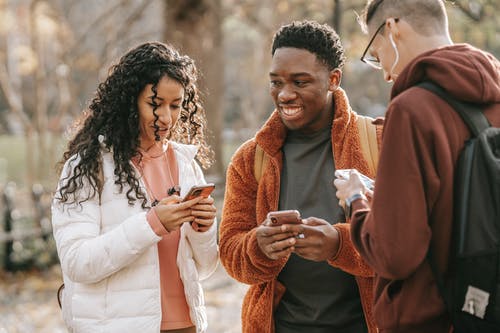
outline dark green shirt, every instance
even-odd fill
[[[293,253],[278,277],[287,289],[275,313],[276,333],[297,333],[301,332],[316,333],[358,333],[367,331],[357,285],[353,276],[333,267],[326,262],[316,262],[304,259]],[[283,167],[281,175],[279,210],[296,209],[300,211],[302,218],[313,216],[334,224],[346,219],[335,195],[336,189],[332,184],[335,168],[333,158],[331,139],[331,128],[329,127],[317,133],[308,135],[290,131],[283,147]]]

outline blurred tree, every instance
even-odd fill
[[[498,0],[456,0],[452,2],[452,3],[466,15],[473,20],[478,22],[489,16],[493,16],[495,14],[494,9],[498,4]]]
[[[194,59],[201,74],[200,86],[202,91],[205,95],[203,100],[208,122],[207,133],[211,134],[209,140],[215,154],[215,162],[209,171],[218,179],[215,181],[223,181],[224,167],[222,155],[222,142],[221,135],[223,127],[223,106],[224,62],[222,25],[222,5],[220,0],[166,0],[165,4],[164,29],[164,40],[172,44]]]
[[[27,168],[27,183],[31,185],[37,179],[48,172],[47,163],[47,140],[48,109],[47,90],[50,86],[45,65],[47,64],[46,56],[52,56],[60,41],[57,37],[57,26],[51,16],[50,9],[44,1],[35,0],[26,5],[17,7],[8,2],[2,2],[1,11],[11,25],[7,24],[6,29],[2,31],[1,37],[6,45],[0,52],[0,86],[12,115],[16,116],[16,123],[13,116],[8,118],[8,131],[15,131],[16,124],[25,135],[28,148],[26,152]],[[14,17],[14,13],[20,8],[18,17]],[[52,41],[51,45],[47,44],[48,38]]]
[[[236,135],[238,144],[255,133],[274,107],[268,93],[268,69],[271,58],[270,47],[273,34],[283,24],[302,19],[312,19],[322,23],[329,22],[339,32],[348,60],[343,72],[342,86],[347,92],[354,109],[362,114],[383,115],[391,86],[381,80],[380,74],[360,62],[359,57],[370,37],[362,34],[356,16],[362,12],[366,0],[185,0],[86,0],[0,0],[0,132],[24,134],[28,143],[26,154],[30,171],[26,178],[28,184],[38,179],[45,180],[48,166],[52,165],[56,151],[61,149],[55,140],[82,110],[100,78],[104,78],[111,61],[132,46],[147,39],[167,39],[195,59],[202,75],[200,85],[203,89],[209,128],[213,135],[211,142],[216,152],[215,174],[221,175],[227,160],[220,157],[223,146],[222,133]],[[455,42],[467,42],[500,56],[499,22],[496,18],[500,4],[499,0],[456,0],[447,2],[452,37]]]
[[[238,143],[251,137],[269,115],[274,107],[268,93],[268,73],[271,56],[271,44],[273,35],[281,25],[290,23],[294,20],[305,19],[312,19],[321,22],[326,22],[330,20],[329,14],[332,10],[332,0],[318,0],[314,1],[302,0],[279,0],[275,1],[255,0],[251,1],[239,0],[224,0],[225,16],[224,28],[226,43],[226,80],[225,91],[227,104],[225,110],[226,128],[234,132],[235,139]]]
[[[50,184],[56,175],[50,167],[55,163],[57,153],[61,148],[60,134],[82,111],[83,100],[89,100],[90,92],[96,88],[96,77],[108,67],[111,60],[133,44],[155,34],[149,29],[148,20],[141,25],[142,31],[137,25],[149,8],[156,11],[154,1],[110,0],[103,6],[102,1],[93,0],[82,3],[78,1],[53,0],[7,1],[0,1],[0,94],[0,105],[5,104],[9,112],[0,112],[5,132],[13,134],[23,133],[26,138],[26,164],[27,174],[24,182],[29,186],[36,182]]]
[[[253,134],[267,117],[274,106],[268,96],[267,73],[271,57],[270,46],[272,35],[282,25],[297,19],[312,19],[332,25],[338,32],[345,48],[348,61],[344,67],[342,85],[349,95],[352,107],[358,112],[375,116],[380,116],[384,114],[391,86],[382,80],[380,73],[360,62],[359,58],[368,41],[369,36],[363,34],[358,23],[358,17],[362,12],[366,4],[366,0],[354,0],[350,1],[340,0],[277,0],[272,2],[261,0],[224,0],[225,15],[223,28],[225,36],[226,74],[225,96],[226,104],[225,115],[226,127],[234,129],[237,135],[240,130],[242,135],[235,138],[240,142]],[[447,1],[452,36],[455,42],[467,42],[489,51],[498,56],[500,43],[498,24],[494,14],[498,12],[499,0],[458,0],[454,2]],[[482,8],[481,21],[474,21],[464,13],[463,8]],[[461,7],[455,4],[460,1]]]
[[[455,42],[466,42],[493,53],[498,59],[500,56],[500,22],[497,17],[500,9],[500,1],[496,0],[458,0],[453,2],[449,1],[448,5],[450,16],[450,28],[452,37]]]

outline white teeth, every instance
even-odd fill
[[[300,112],[302,108],[300,107],[286,107],[288,108],[282,107],[281,109],[283,114],[285,114],[287,116],[292,116]]]

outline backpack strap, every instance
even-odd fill
[[[373,124],[373,118],[362,116],[358,116],[357,121],[358,130],[360,137],[360,141],[362,153],[365,158],[372,173],[372,174],[376,174],[376,172],[379,160],[379,149],[377,135],[377,125]],[[263,173],[267,166],[269,159],[269,155],[265,153],[260,145],[256,144],[254,163],[254,175],[257,183],[259,183]]]
[[[459,101],[452,96],[441,87],[433,82],[429,81],[425,81],[415,85],[432,92],[448,103],[461,117],[474,136],[478,136],[483,130],[492,126],[484,115],[480,106],[481,105]],[[437,285],[439,291],[445,304],[451,319],[452,317],[452,304],[448,304],[448,299],[445,287],[445,279],[439,270],[432,247],[430,245],[426,256]]]
[[[269,155],[265,153],[261,146],[257,144],[256,145],[254,164],[254,175],[257,182],[258,183],[259,183],[263,173],[266,168],[269,161]]]
[[[488,120],[484,115],[481,108],[476,104],[469,103],[463,102],[457,100],[451,96],[441,87],[433,82],[429,81],[425,81],[415,85],[428,90],[434,93],[444,100],[458,113],[469,128],[474,136],[478,136],[480,132],[491,126],[490,122]]]
[[[373,124],[373,119],[369,117],[361,116],[359,115],[357,119],[357,125],[360,139],[360,143],[363,156],[364,156],[373,175],[377,173],[376,172],[379,160],[379,150],[377,136],[377,130],[376,132],[377,125]]]

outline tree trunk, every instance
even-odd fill
[[[38,7],[40,0],[36,0],[31,3],[30,9],[31,43],[31,47],[37,56],[37,65],[35,71],[34,93],[36,101],[34,111],[34,127],[37,135],[38,145],[38,151],[36,166],[36,181],[40,181],[47,178],[48,174],[48,160],[47,137],[48,117],[46,88],[48,84],[45,68],[45,50],[42,43],[38,23],[41,12]],[[34,146],[27,147],[28,154],[33,152]]]
[[[165,25],[164,38],[166,42],[175,46],[183,53],[187,54],[195,60],[197,67],[201,74],[199,85],[201,89],[203,102],[207,116],[208,126],[209,142],[215,154],[215,163],[208,171],[217,178],[215,182],[223,179],[224,169],[222,154],[222,144],[221,135],[223,128],[223,91],[224,75],[223,50],[221,0],[165,0]]]
[[[332,26],[339,36],[341,35],[342,21],[342,0],[334,0],[334,9],[332,20]]]

